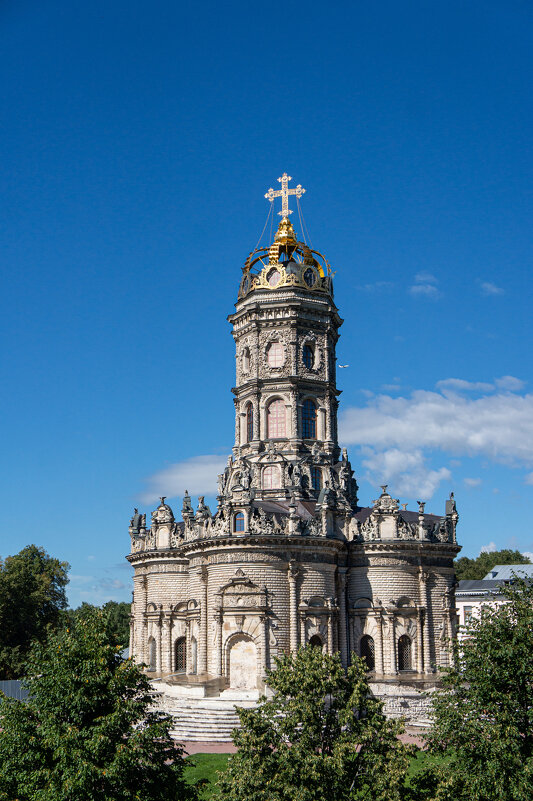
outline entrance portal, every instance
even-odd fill
[[[231,644],[228,657],[230,686],[231,689],[237,689],[248,690],[257,688],[257,650],[255,644],[251,638],[245,635],[240,635],[235,638]]]

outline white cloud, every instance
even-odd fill
[[[393,492],[411,497],[419,496],[424,499],[430,498],[443,480],[448,480],[452,477],[448,468],[443,467],[438,470],[428,469],[424,455],[420,450],[406,451],[395,448],[388,449],[380,452],[375,451],[371,448],[364,448],[362,463],[368,472],[366,478],[372,483],[377,485],[386,483],[390,485]]]
[[[495,392],[477,397],[446,391],[454,381],[448,380],[439,382],[442,392],[417,390],[407,397],[393,397],[383,394],[368,398],[365,407],[347,409],[340,417],[340,437],[342,442],[359,446],[369,479],[374,483],[390,483],[398,493],[429,499],[441,482],[451,479],[449,468],[430,466],[426,461],[432,452],[446,453],[456,457],[482,457],[487,461],[518,467],[533,467],[533,394],[522,395],[495,390],[495,386],[518,386],[519,379],[511,381],[499,379],[494,385],[477,382],[475,390],[488,386]],[[481,478],[466,478],[465,485],[472,487],[479,486]],[[533,472],[526,476],[525,483],[533,485]],[[471,382],[466,382],[468,391],[472,389]],[[449,465],[457,466],[453,459]]]
[[[416,274],[414,279],[416,283],[421,283],[438,284],[438,279],[434,275],[428,272],[422,271]]]
[[[487,545],[482,546],[480,550],[480,554],[483,553],[491,553],[496,551],[497,549],[497,545],[493,542],[491,542]]]
[[[394,288],[394,283],[387,281],[378,281],[374,283],[369,283],[364,285],[360,287],[363,291],[370,292],[380,292],[389,291]]]
[[[531,561],[533,562],[533,552],[531,552],[523,551],[522,554]]]
[[[440,293],[437,287],[438,279],[432,274],[428,272],[422,271],[415,275],[414,282],[409,289],[410,294],[417,296],[423,296],[434,299],[440,296]]]
[[[502,376],[501,378],[495,379],[495,384],[498,389],[505,390],[513,392],[517,392],[523,389],[525,385],[525,382],[513,376]]]
[[[146,479],[147,489],[138,496],[142,503],[149,504],[157,502],[160,496],[164,495],[170,498],[183,496],[186,489],[193,495],[215,495],[217,491],[217,475],[223,471],[227,461],[227,457],[212,454],[198,456],[170,465]]]
[[[480,478],[464,478],[464,484],[468,487],[472,488],[479,487],[482,483],[482,479]]]
[[[436,387],[444,391],[448,390],[460,392],[463,391],[484,391],[489,392],[494,389],[494,384],[483,382],[471,382],[463,379],[453,378],[446,378],[448,379],[441,380],[437,382]]]
[[[417,390],[408,397],[391,397],[383,394],[370,399],[364,408],[349,408],[341,417],[341,439],[348,444],[365,445],[377,450],[396,448],[410,452],[416,449],[438,449],[454,455],[483,456],[493,461],[517,466],[533,464],[533,395],[497,394],[473,398],[454,394],[450,395],[432,391]]]
[[[414,284],[409,288],[409,292],[413,295],[418,296],[425,296],[431,298],[435,298],[439,297],[440,293],[436,286],[429,284]]]
[[[481,286],[481,291],[483,295],[488,296],[492,296],[504,294],[504,289],[498,286],[491,282],[482,282],[480,286]]]

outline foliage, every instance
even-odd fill
[[[48,627],[58,626],[62,611],[66,606],[65,588],[68,582],[67,572],[70,566],[48,555],[45,550],[34,545],[29,545],[17,554],[6,558],[0,565],[0,679],[17,678],[22,675],[26,659],[33,640],[44,640]]]
[[[175,747],[169,735],[170,718],[150,709],[150,683],[132,660],[121,660],[117,647],[109,644],[103,612],[88,609],[83,611],[73,629],[63,629],[50,635],[47,643],[34,645],[27,664],[27,679],[31,696],[26,703],[3,698],[0,702],[2,729],[0,736],[0,801],[161,801],[169,799],[194,799],[195,791],[184,782],[182,750]]]
[[[394,801],[399,798],[409,762],[409,749],[396,738],[402,729],[402,722],[387,720],[382,713],[382,704],[370,695],[365,662],[354,655],[352,664],[345,674],[338,656],[323,654],[320,648],[308,647],[276,660],[276,670],[268,672],[267,684],[274,694],[270,700],[264,699],[257,709],[238,709],[242,729],[234,731],[233,740],[239,751],[229,759],[228,769],[220,778],[221,794],[226,801],[332,801],[356,799],[372,799],[376,801]]]
[[[485,552],[480,553],[478,557],[474,559],[466,557],[462,557],[454,561],[457,580],[481,580],[496,565],[531,564],[531,560],[518,551],[508,549],[504,549],[499,551],[494,551],[489,553]]]
[[[465,637],[454,649],[455,666],[445,671],[444,686],[434,697],[434,721],[428,742],[432,753],[446,755],[445,765],[435,764],[418,777],[416,798],[440,801],[519,801],[533,797],[533,586],[517,579],[513,585],[504,589],[510,603],[484,608],[480,618],[470,620]]]
[[[111,644],[118,645],[122,648],[128,647],[129,642],[130,624],[131,604],[126,602],[121,602],[109,601],[102,606],[104,612],[106,621],[106,630]],[[74,625],[81,614],[83,614],[89,608],[94,610],[99,608],[84,601],[80,606],[75,609],[69,609],[65,617],[66,625]]]

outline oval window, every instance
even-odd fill
[[[268,273],[267,280],[270,287],[275,287],[280,283],[281,276],[278,270],[274,268]]]
[[[311,287],[315,284],[316,280],[316,276],[314,271],[311,268],[307,268],[309,269],[306,269],[303,276],[304,280],[307,285],[307,286]]]

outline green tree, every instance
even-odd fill
[[[518,551],[508,549],[504,549],[499,551],[494,551],[489,553],[485,552],[480,553],[478,557],[474,559],[466,557],[462,557],[454,561],[457,580],[469,579],[472,580],[481,580],[496,565],[531,564],[530,559]]]
[[[130,660],[121,660],[118,647],[109,644],[104,613],[87,608],[80,616],[74,628],[58,630],[49,637],[47,643],[34,645],[28,661],[27,682],[31,693],[26,703],[3,698],[0,702],[1,731],[0,736],[0,801],[164,801],[195,798],[195,793],[183,780],[184,763],[181,748],[175,746],[169,735],[170,718],[149,708],[152,701],[150,684],[139,668]]]
[[[33,640],[44,640],[49,627],[57,626],[61,618],[61,612],[66,606],[65,588],[68,582],[68,564],[48,555],[45,550],[34,545],[29,545],[16,555],[7,557],[0,565],[0,678],[5,679],[16,678],[22,675],[28,651]]]
[[[108,601],[101,607],[104,613],[106,621],[106,630],[111,644],[118,645],[122,648],[126,648],[129,643],[131,603],[123,602]],[[85,613],[89,608],[95,610],[100,607],[83,602],[80,606],[75,609],[69,609],[64,616],[64,624],[67,626],[75,624],[79,617]]]
[[[471,620],[464,639],[454,647],[454,667],[445,671],[442,690],[434,697],[434,720],[428,743],[432,754],[444,756],[444,763],[435,762],[430,770],[415,779],[415,798],[443,801],[524,801],[533,797],[533,587],[518,579],[514,585],[504,588],[510,603],[484,608],[480,618]]]
[[[365,663],[356,656],[346,673],[342,668],[339,656],[324,655],[319,648],[308,647],[276,660],[276,669],[268,674],[267,683],[274,696],[255,709],[238,709],[242,729],[234,731],[233,740],[239,751],[230,757],[227,772],[220,775],[219,784],[223,801],[348,801],[352,799],[372,799],[376,801],[394,801],[401,797],[401,788],[409,763],[409,749],[396,738],[402,729],[402,722],[386,720],[382,712],[382,704],[370,695]]]

